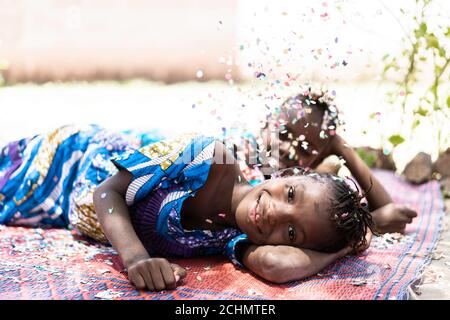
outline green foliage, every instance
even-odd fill
[[[391,135],[388,140],[395,148],[398,145],[402,144],[405,140],[401,135],[395,134],[397,135]]]
[[[449,137],[441,137],[442,126],[437,123],[443,119],[450,120],[450,97],[445,91],[448,87],[448,79],[444,81],[450,62],[450,55],[445,48],[445,43],[450,40],[450,27],[436,24],[432,15],[427,14],[430,7],[435,1],[431,0],[415,0],[417,9],[413,19],[415,25],[413,30],[403,40],[405,47],[400,56],[391,56],[387,53],[383,58],[384,67],[383,74],[385,78],[390,71],[401,76],[396,82],[396,89],[387,92],[387,99],[389,103],[400,104],[403,114],[403,119],[398,131],[401,132],[405,125],[404,119],[412,117],[411,127],[407,128],[411,134],[425,120],[430,122],[436,131],[437,144],[442,151],[446,148],[446,144],[450,143]],[[413,95],[420,74],[425,70],[429,70],[430,66],[433,72],[431,81],[427,85],[425,92]],[[406,140],[399,134],[395,134],[387,139],[395,148]],[[408,108],[407,102],[412,102],[413,108]],[[417,100],[409,101],[413,98]],[[404,10],[400,12],[405,14]]]
[[[362,148],[357,148],[356,150],[358,155],[366,164],[369,168],[373,168],[375,164],[377,158],[376,153],[365,150]]]

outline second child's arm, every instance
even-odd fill
[[[127,170],[121,170],[113,176],[104,181],[94,192],[94,206],[100,224],[105,234],[109,241],[118,252],[128,272],[128,276],[131,282],[139,289],[159,290],[175,288],[177,280],[185,276],[185,271],[177,265],[169,263],[166,259],[158,258],[151,258],[137,235],[132,225],[128,208],[125,201],[125,194],[128,186],[132,179],[132,175]]]
[[[348,146],[344,140],[338,135],[333,137],[332,148],[333,153],[343,158],[346,162],[345,164],[351,172],[363,190],[369,190],[372,184],[371,191],[367,194],[367,198],[371,211],[375,210],[392,202],[392,199],[388,193],[377,179],[375,178],[370,169],[362,159],[357,154],[352,147]]]
[[[333,139],[331,148],[331,152],[341,157],[346,161],[346,165],[363,190],[368,190],[372,186],[370,192],[366,195],[374,222],[376,231],[381,233],[392,232],[405,232],[406,224],[410,223],[418,215],[415,211],[403,205],[393,203],[392,199],[388,193],[372,173],[368,166],[357,154],[352,147],[348,146],[344,140],[337,134]]]

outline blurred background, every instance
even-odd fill
[[[263,115],[279,105],[284,99],[309,85],[326,86],[333,94],[346,122],[340,132],[351,145],[378,148],[386,155],[393,155],[399,170],[419,151],[428,152],[434,159],[450,145],[449,61],[450,57],[450,2],[445,0],[362,1],[354,0],[317,1],[217,0],[113,0],[86,1],[82,0],[0,0],[0,143],[39,133],[61,125],[78,123],[85,124],[95,123],[113,129],[157,129],[168,135],[194,130],[214,135],[234,125],[255,131]]]

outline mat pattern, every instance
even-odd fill
[[[439,235],[441,219],[444,213],[443,202],[438,183],[434,181],[420,186],[412,186],[390,172],[376,171],[377,176],[393,196],[394,201],[407,204],[416,209],[419,215],[407,229],[406,236],[392,234],[374,238],[371,248],[359,257],[345,257],[317,275],[304,280],[281,285],[274,285],[264,281],[244,270],[238,269],[222,257],[173,260],[187,269],[188,275],[182,284],[175,290],[156,293],[135,290],[129,283],[120,261],[112,248],[90,242],[71,231],[58,229],[46,230],[0,226],[0,299],[190,299],[407,299],[407,287],[419,277],[425,265],[430,262],[430,252],[435,246]]]

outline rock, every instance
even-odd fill
[[[433,165],[433,171],[440,174],[441,178],[443,178],[450,177],[450,148],[448,148],[445,152],[441,153],[436,161]]]
[[[360,147],[355,149],[358,154],[365,162],[370,168],[382,169],[394,171],[396,170],[396,166],[391,154],[385,155],[381,149],[376,149],[369,147]]]
[[[450,198],[450,177],[446,177],[446,178],[440,180],[440,184],[441,190],[442,193],[444,198]],[[447,208],[447,210],[450,210],[450,208]]]
[[[403,172],[403,174],[409,182],[416,184],[420,184],[431,180],[432,176],[432,164],[431,157],[428,153],[420,152],[407,164]]]

